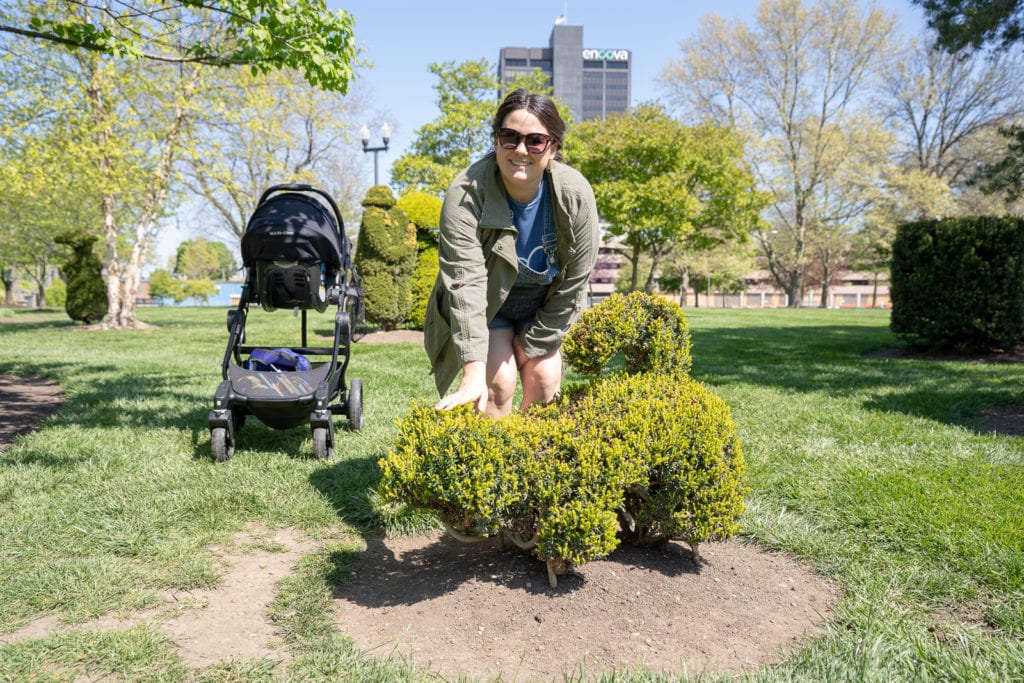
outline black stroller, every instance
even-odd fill
[[[345,414],[354,430],[362,427],[362,382],[355,378],[347,389],[344,377],[349,361],[354,326],[363,316],[362,293],[339,208],[328,194],[307,184],[273,185],[263,193],[242,235],[241,248],[246,277],[237,308],[227,312],[229,338],[222,365],[222,381],[214,394],[214,406],[208,417],[212,455],[220,463],[233,457],[237,435],[249,414],[273,429],[289,429],[308,422],[312,428],[313,454],[320,459],[331,458],[334,450],[333,414]],[[275,344],[245,345],[246,320],[250,303],[259,304],[265,310],[287,309],[301,311],[301,346]],[[312,308],[321,313],[336,305],[333,344],[329,347],[309,347],[307,340],[307,311]],[[293,362],[283,367],[274,363],[272,357]],[[306,356],[329,357],[329,360],[308,360]]]

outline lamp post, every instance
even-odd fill
[[[379,146],[369,146],[370,138],[370,129],[364,124],[361,129],[361,139],[364,153],[373,152],[374,158],[374,185],[378,185],[378,153],[382,151],[387,151],[391,132],[389,125],[385,122],[381,128],[381,134],[383,145]]]

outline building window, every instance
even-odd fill
[[[528,59],[510,58],[509,59],[505,59],[504,64],[506,68],[519,67],[528,67]]]

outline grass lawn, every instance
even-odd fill
[[[804,644],[780,665],[746,675],[756,681],[1024,681],[1024,439],[983,432],[979,415],[986,409],[1024,403],[1024,366],[864,357],[864,352],[895,344],[885,311],[687,309],[693,337],[693,375],[727,399],[743,440],[750,487],[744,533],[766,546],[791,553],[843,587],[844,598],[825,635]],[[0,455],[0,635],[52,613],[72,622],[153,605],[157,591],[212,586],[217,579],[209,547],[250,525],[295,526],[324,541],[324,547],[281,584],[270,614],[287,637],[290,680],[432,680],[429,674],[363,656],[331,626],[331,586],[364,547],[363,534],[376,526],[416,525],[417,519],[380,517],[369,494],[379,475],[377,468],[411,399],[433,397],[433,384],[422,349],[415,344],[355,345],[346,379],[361,378],[364,385],[364,429],[352,433],[340,417],[334,460],[314,460],[308,427],[276,432],[252,420],[244,427],[233,461],[223,466],[211,461],[206,423],[226,341],[225,309],[140,309],[140,318],[159,327],[148,331],[98,332],[77,329],[61,314],[18,313],[25,321],[0,323],[0,373],[45,376],[61,382],[67,401],[60,412]],[[117,631],[56,636],[0,645],[0,680],[240,681],[273,679],[267,662],[236,662],[204,671],[188,670],[159,630],[144,626]],[[252,312],[249,341],[275,340],[297,323],[289,314]],[[610,675],[607,681],[663,680],[652,673]],[[327,334],[333,317],[312,316],[312,331]]]

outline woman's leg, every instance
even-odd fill
[[[553,399],[561,385],[563,369],[562,355],[559,348],[546,355],[534,358],[527,358],[517,346],[515,352],[523,388],[523,398],[520,408],[524,409],[535,401],[547,402]]]
[[[488,416],[497,418],[510,414],[518,374],[513,347],[514,331],[512,327],[490,329],[487,368],[487,378],[489,397],[486,412]]]

